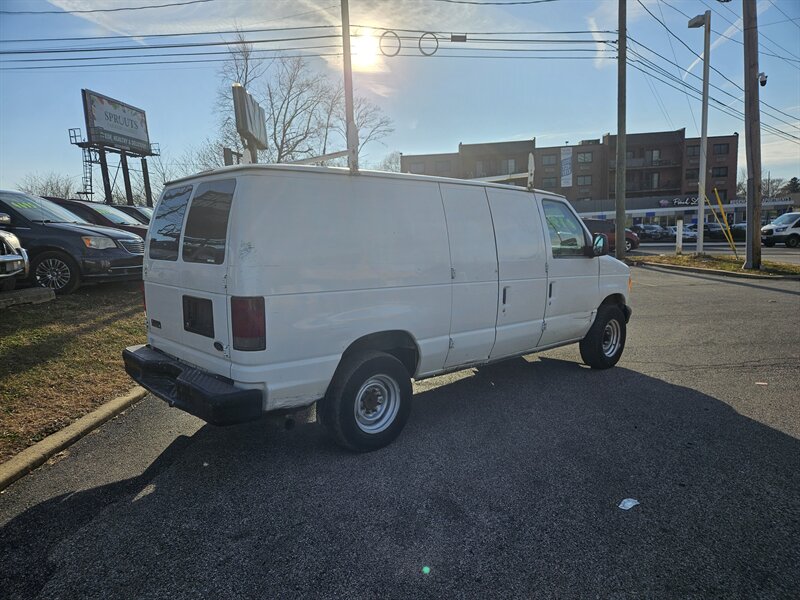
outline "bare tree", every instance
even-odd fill
[[[393,132],[392,122],[390,118],[384,114],[380,108],[365,98],[361,97],[354,97],[354,118],[359,140],[358,154],[360,156],[364,148],[367,144],[381,140]],[[343,110],[340,119],[340,129],[346,142],[346,118]]]
[[[394,172],[401,172],[401,153],[398,151],[393,151],[384,157],[377,166],[378,170]]]
[[[21,190],[34,195],[64,198],[70,198],[78,189],[76,178],[64,174],[53,172],[43,174],[33,173],[25,175],[22,180],[17,186]]]

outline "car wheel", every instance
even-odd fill
[[[624,349],[626,338],[626,325],[624,316],[620,308],[612,305],[602,305],[598,311],[598,315],[588,333],[580,343],[580,351],[583,362],[594,369],[606,369],[614,366],[619,360]]]
[[[800,243],[800,236],[794,235],[793,235],[788,238],[787,239],[785,243],[786,247],[791,248],[796,248]]]
[[[69,255],[59,251],[48,251],[38,255],[31,263],[31,272],[33,281],[38,286],[52,289],[57,294],[62,295],[71,293],[79,286],[80,280],[78,265]]]
[[[4,279],[0,280],[0,292],[5,292],[14,290],[16,286],[16,277],[9,277]]]
[[[404,365],[394,356],[380,352],[366,352],[346,359],[339,367],[326,395],[317,405],[319,420],[331,438],[338,444],[352,451],[363,452],[375,450],[388,445],[400,434],[411,413],[412,389],[410,376]]]
[[[632,243],[630,240],[626,239],[625,242],[625,248],[626,252],[630,252],[633,248]]]

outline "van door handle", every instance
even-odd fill
[[[553,292],[553,283],[555,282],[550,282],[549,285],[549,289],[548,298],[552,298]]]
[[[503,288],[502,297],[502,303],[503,305],[507,304],[507,302],[508,290],[510,286],[506,286]]]

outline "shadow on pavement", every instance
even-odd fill
[[[541,358],[530,363],[522,359],[487,367],[453,383],[417,393],[411,421],[395,445],[370,454],[354,455],[333,447],[313,423],[285,431],[260,422],[229,428],[204,427],[188,441],[178,441],[146,472],[134,479],[34,505],[0,532],[0,587],[11,596],[84,597],[429,597],[790,596],[799,588],[800,446],[797,440],[743,416],[713,397],[622,368],[597,373],[568,361]],[[626,512],[616,506],[629,496],[642,503]]]

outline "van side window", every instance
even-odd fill
[[[586,240],[583,227],[571,211],[561,202],[550,200],[544,200],[542,202],[551,242],[553,258],[577,256],[583,256]]]
[[[224,263],[228,221],[232,199],[236,183],[236,179],[228,179],[201,184],[193,198],[187,219],[183,243],[183,261],[188,262],[211,264],[220,264]]]
[[[180,236],[187,204],[192,192],[193,186],[181,186],[165,190],[150,228],[149,233],[149,255],[150,259],[177,261]]]

